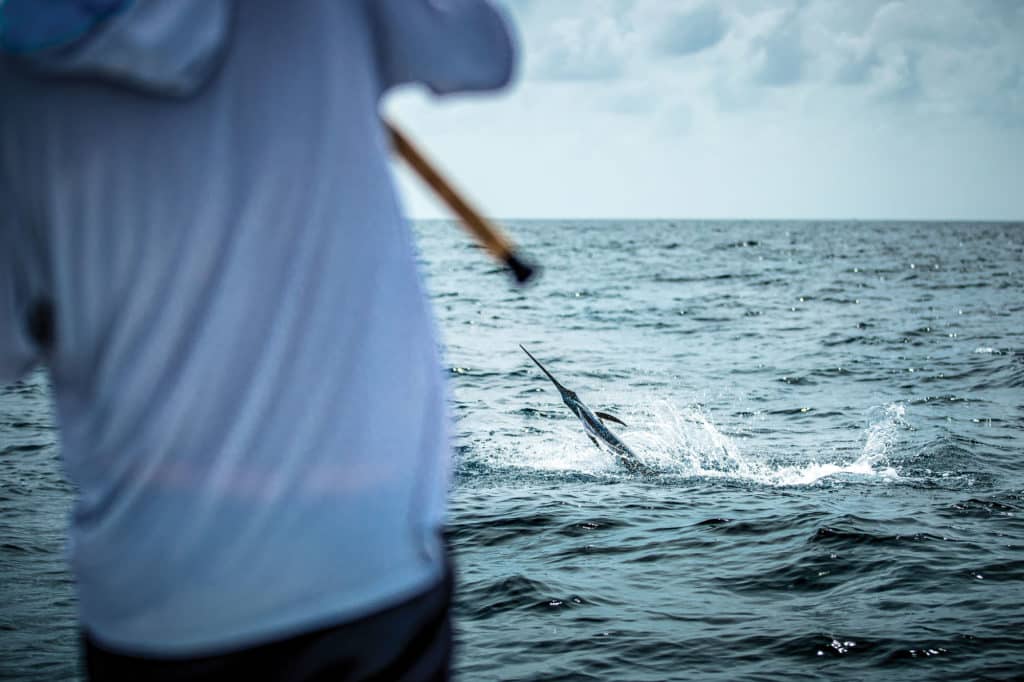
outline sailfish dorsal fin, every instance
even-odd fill
[[[615,422],[624,426],[628,426],[622,420],[606,412],[596,411],[593,413],[603,421],[610,421]]]

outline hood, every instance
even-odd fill
[[[43,76],[99,78],[149,92],[172,96],[187,96],[197,91],[214,73],[229,42],[232,14],[232,0],[0,0],[0,51],[36,74]]]

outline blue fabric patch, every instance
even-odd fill
[[[14,54],[30,54],[66,46],[83,38],[99,23],[130,4],[131,0],[0,0],[0,50]]]

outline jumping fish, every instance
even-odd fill
[[[564,403],[583,424],[585,431],[592,442],[600,449],[602,443],[615,455],[618,462],[632,473],[640,473],[648,471],[648,467],[643,464],[632,450],[627,446],[605,425],[605,421],[613,422],[626,426],[622,420],[606,412],[593,411],[581,401],[576,393],[560,384],[536,358],[524,347],[520,343],[520,347],[551,381],[559,391]]]

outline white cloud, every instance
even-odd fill
[[[683,56],[695,54],[713,47],[719,43],[728,31],[728,25],[719,7],[709,2],[698,6],[688,11],[676,12],[669,12],[653,35],[652,41],[657,53],[672,56]]]
[[[613,79],[623,75],[628,67],[632,50],[630,32],[624,24],[623,11],[629,4],[614,0],[594,1],[589,11],[584,13],[560,11],[554,3],[511,3],[514,13],[521,20],[525,38],[524,59],[526,63],[526,77],[541,80],[600,80]]]
[[[505,0],[518,22],[526,69],[513,91],[498,98],[458,98],[445,104],[410,96],[399,97],[391,107],[444,161],[492,213],[520,216],[864,217],[1024,217],[1024,195],[1019,188],[1024,149],[1024,0],[855,0],[728,0]],[[409,194],[416,213],[438,214],[419,193]]]
[[[802,43],[802,34],[799,16],[795,10],[779,12],[779,18],[763,33],[752,39],[749,54],[754,65],[753,81],[759,85],[782,86],[792,85],[799,82],[803,76],[805,55]]]

